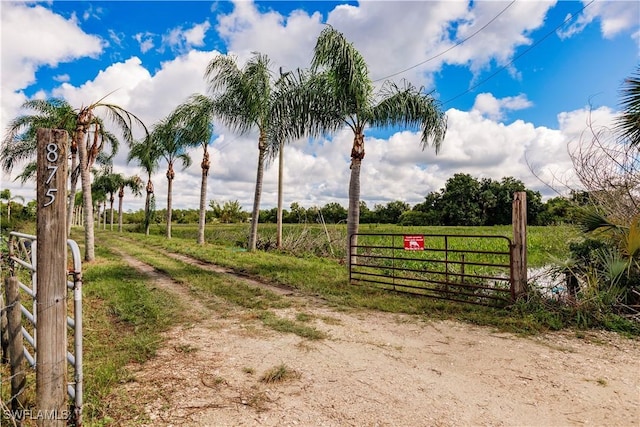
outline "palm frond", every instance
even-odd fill
[[[18,181],[22,184],[24,184],[28,181],[32,180],[36,180],[37,170],[37,162],[33,161],[24,166],[22,173],[17,176],[14,180]]]
[[[631,146],[640,147],[640,66],[638,66],[634,74],[625,79],[620,95],[621,101],[622,112],[617,121],[616,128],[621,134],[621,135]]]
[[[619,231],[624,228],[624,227],[614,223],[608,219],[606,215],[592,208],[584,208],[577,215],[577,223],[581,230],[585,232],[604,231]]]
[[[418,88],[405,81],[402,87],[393,82],[387,81],[380,92],[381,100],[373,109],[372,114],[371,125],[378,126],[401,126],[411,129],[422,129],[421,141],[423,150],[431,142],[437,153],[445,136],[447,125],[446,117],[435,99],[429,94],[423,92],[422,88]]]
[[[326,26],[317,39],[311,66],[313,72],[326,71],[333,95],[342,102],[343,117],[349,114],[362,115],[372,102],[373,84],[369,76],[368,68],[364,59],[358,50],[343,35],[331,26]]]

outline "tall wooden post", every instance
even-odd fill
[[[512,259],[512,275],[514,283],[514,297],[518,298],[526,295],[527,291],[527,205],[526,192],[515,192],[512,207],[513,238]]]
[[[37,426],[65,426],[68,415],[67,400],[67,292],[66,201],[67,157],[68,136],[65,130],[38,129],[37,186],[37,294],[36,298],[37,308],[36,389],[36,404],[38,412]]]

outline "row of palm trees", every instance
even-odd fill
[[[102,110],[122,132],[129,149],[128,160],[136,162],[147,174],[145,210],[147,234],[154,190],[151,178],[162,158],[167,164],[168,193],[167,198],[167,238],[171,237],[172,186],[177,161],[187,168],[192,163],[187,151],[190,147],[203,146],[201,201],[198,243],[204,243],[204,215],[206,207],[206,186],[210,163],[207,148],[213,134],[212,122],[216,119],[233,131],[242,134],[257,130],[258,164],[248,248],[252,251],[256,248],[259,211],[265,163],[278,154],[282,157],[284,144],[301,138],[326,136],[347,125],[354,134],[351,154],[347,235],[357,234],[359,220],[361,163],[365,155],[364,132],[367,127],[401,126],[420,130],[423,150],[430,143],[438,152],[446,131],[446,118],[433,96],[406,82],[400,85],[387,81],[377,94],[364,58],[340,32],[328,25],[318,37],[310,69],[275,73],[271,72],[271,62],[265,54],[255,53],[242,68],[234,56],[218,55],[208,64],[204,76],[210,96],[194,94],[166,117],[155,124],[150,132],[136,116],[117,106],[100,101],[76,110],[63,100],[29,101],[24,106],[38,114],[21,116],[11,122],[0,153],[1,166],[7,172],[19,161],[33,159],[36,147],[35,130],[39,127],[65,128],[71,136],[71,182],[69,212],[73,212],[73,202],[78,174],[82,185],[85,233],[85,261],[94,260],[93,212],[90,172],[100,153],[111,147],[111,155],[117,150],[118,140],[105,129],[104,122],[95,112]],[[143,128],[146,137],[135,141],[133,137],[133,124]],[[279,206],[281,210],[282,178],[279,182]]]

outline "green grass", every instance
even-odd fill
[[[161,333],[181,319],[178,315],[182,308],[173,301],[170,295],[158,290],[153,290],[148,286],[147,279],[103,247],[97,247],[97,261],[83,265],[83,298],[84,388],[85,392],[83,413],[85,425],[118,425],[121,418],[131,419],[137,416],[144,417],[142,408],[134,406],[113,407],[105,404],[119,385],[132,379],[132,374],[127,367],[130,363],[142,363],[155,355],[162,342]],[[35,405],[35,383],[30,369],[26,392],[28,408]],[[7,402],[9,391],[3,384],[1,400]],[[0,376],[8,378],[8,372],[1,371]],[[2,426],[7,420],[0,419]]]
[[[181,274],[197,274],[197,269],[189,273],[193,267],[183,264],[170,268],[170,263],[154,263],[154,258],[163,257],[163,251],[187,255],[199,260],[224,266],[236,272],[276,284],[290,287],[311,296],[318,296],[338,309],[372,309],[396,313],[404,313],[423,316],[429,319],[456,319],[479,325],[493,326],[501,330],[524,334],[532,334],[551,329],[557,329],[558,318],[537,309],[524,315],[508,309],[496,309],[464,304],[459,304],[365,287],[349,285],[348,268],[336,259],[310,255],[296,256],[276,251],[259,251],[251,253],[239,250],[235,247],[206,244],[202,246],[195,244],[193,240],[175,237],[171,239],[156,235],[146,236],[142,234],[99,232],[97,238],[105,244],[115,245],[126,250],[166,272],[179,281],[184,279]],[[261,311],[270,309],[259,296],[254,300],[248,295],[252,292],[262,293],[260,289],[244,290],[238,297],[226,296],[228,292],[240,292],[241,286],[234,286],[234,290],[229,291],[224,283],[216,285],[219,280],[224,280],[208,273],[207,278],[208,285],[198,285],[195,278],[190,285],[199,289],[198,295],[206,299],[210,293],[246,308],[258,310],[257,316],[268,326],[274,328],[287,328],[282,321],[272,322],[268,314]],[[305,332],[297,332],[304,337]],[[297,320],[298,325],[305,322]]]
[[[328,224],[326,229],[318,224],[283,224],[283,240],[285,244],[285,252],[299,256],[314,255],[339,259],[345,257],[346,245],[346,224]],[[580,236],[577,228],[569,225],[560,226],[528,226],[528,262],[530,267],[538,267],[553,263],[554,259],[565,259],[568,255],[568,243]],[[484,226],[480,227],[458,226],[419,227],[415,226],[402,226],[387,224],[360,224],[359,233],[400,234],[438,234],[497,235],[512,238],[512,226]],[[206,227],[205,238],[208,243],[228,247],[236,250],[247,247],[249,224],[211,224]],[[187,224],[172,224],[172,237],[196,241],[197,235],[197,225]],[[275,248],[276,224],[259,224],[259,243],[269,242],[270,247]],[[164,237],[165,229],[164,225],[153,225],[150,234]],[[306,240],[299,239],[303,233]],[[125,229],[134,230],[133,225]]]
[[[161,332],[173,325],[182,309],[168,294],[159,290],[151,290],[144,277],[106,249],[97,247],[98,261],[84,266],[83,279],[85,285],[83,290],[84,342],[85,349],[84,364],[86,394],[84,411],[86,424],[90,425],[101,420],[102,425],[112,419],[115,426],[120,415],[131,419],[136,412],[141,414],[143,408],[105,408],[105,401],[117,386],[131,379],[131,375],[126,366],[131,363],[141,363],[154,356],[162,341]]]
[[[110,245],[117,244],[118,248],[151,265],[171,277],[171,279],[186,286],[191,290],[193,297],[197,298],[219,313],[223,313],[231,307],[239,307],[256,313],[254,318],[258,319],[267,327],[280,332],[292,333],[307,339],[321,339],[325,336],[314,327],[308,325],[301,321],[285,319],[278,316],[271,310],[291,307],[291,302],[270,290],[248,285],[241,280],[222,274],[209,271],[203,274],[203,268],[171,258],[164,252],[128,241],[116,239],[115,235],[105,236]]]

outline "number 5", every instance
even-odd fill
[[[43,206],[44,207],[46,207],[50,205],[54,202],[56,197],[55,193],[57,192],[57,189],[48,189],[45,195],[45,196],[50,198],[50,200],[46,202]]]

